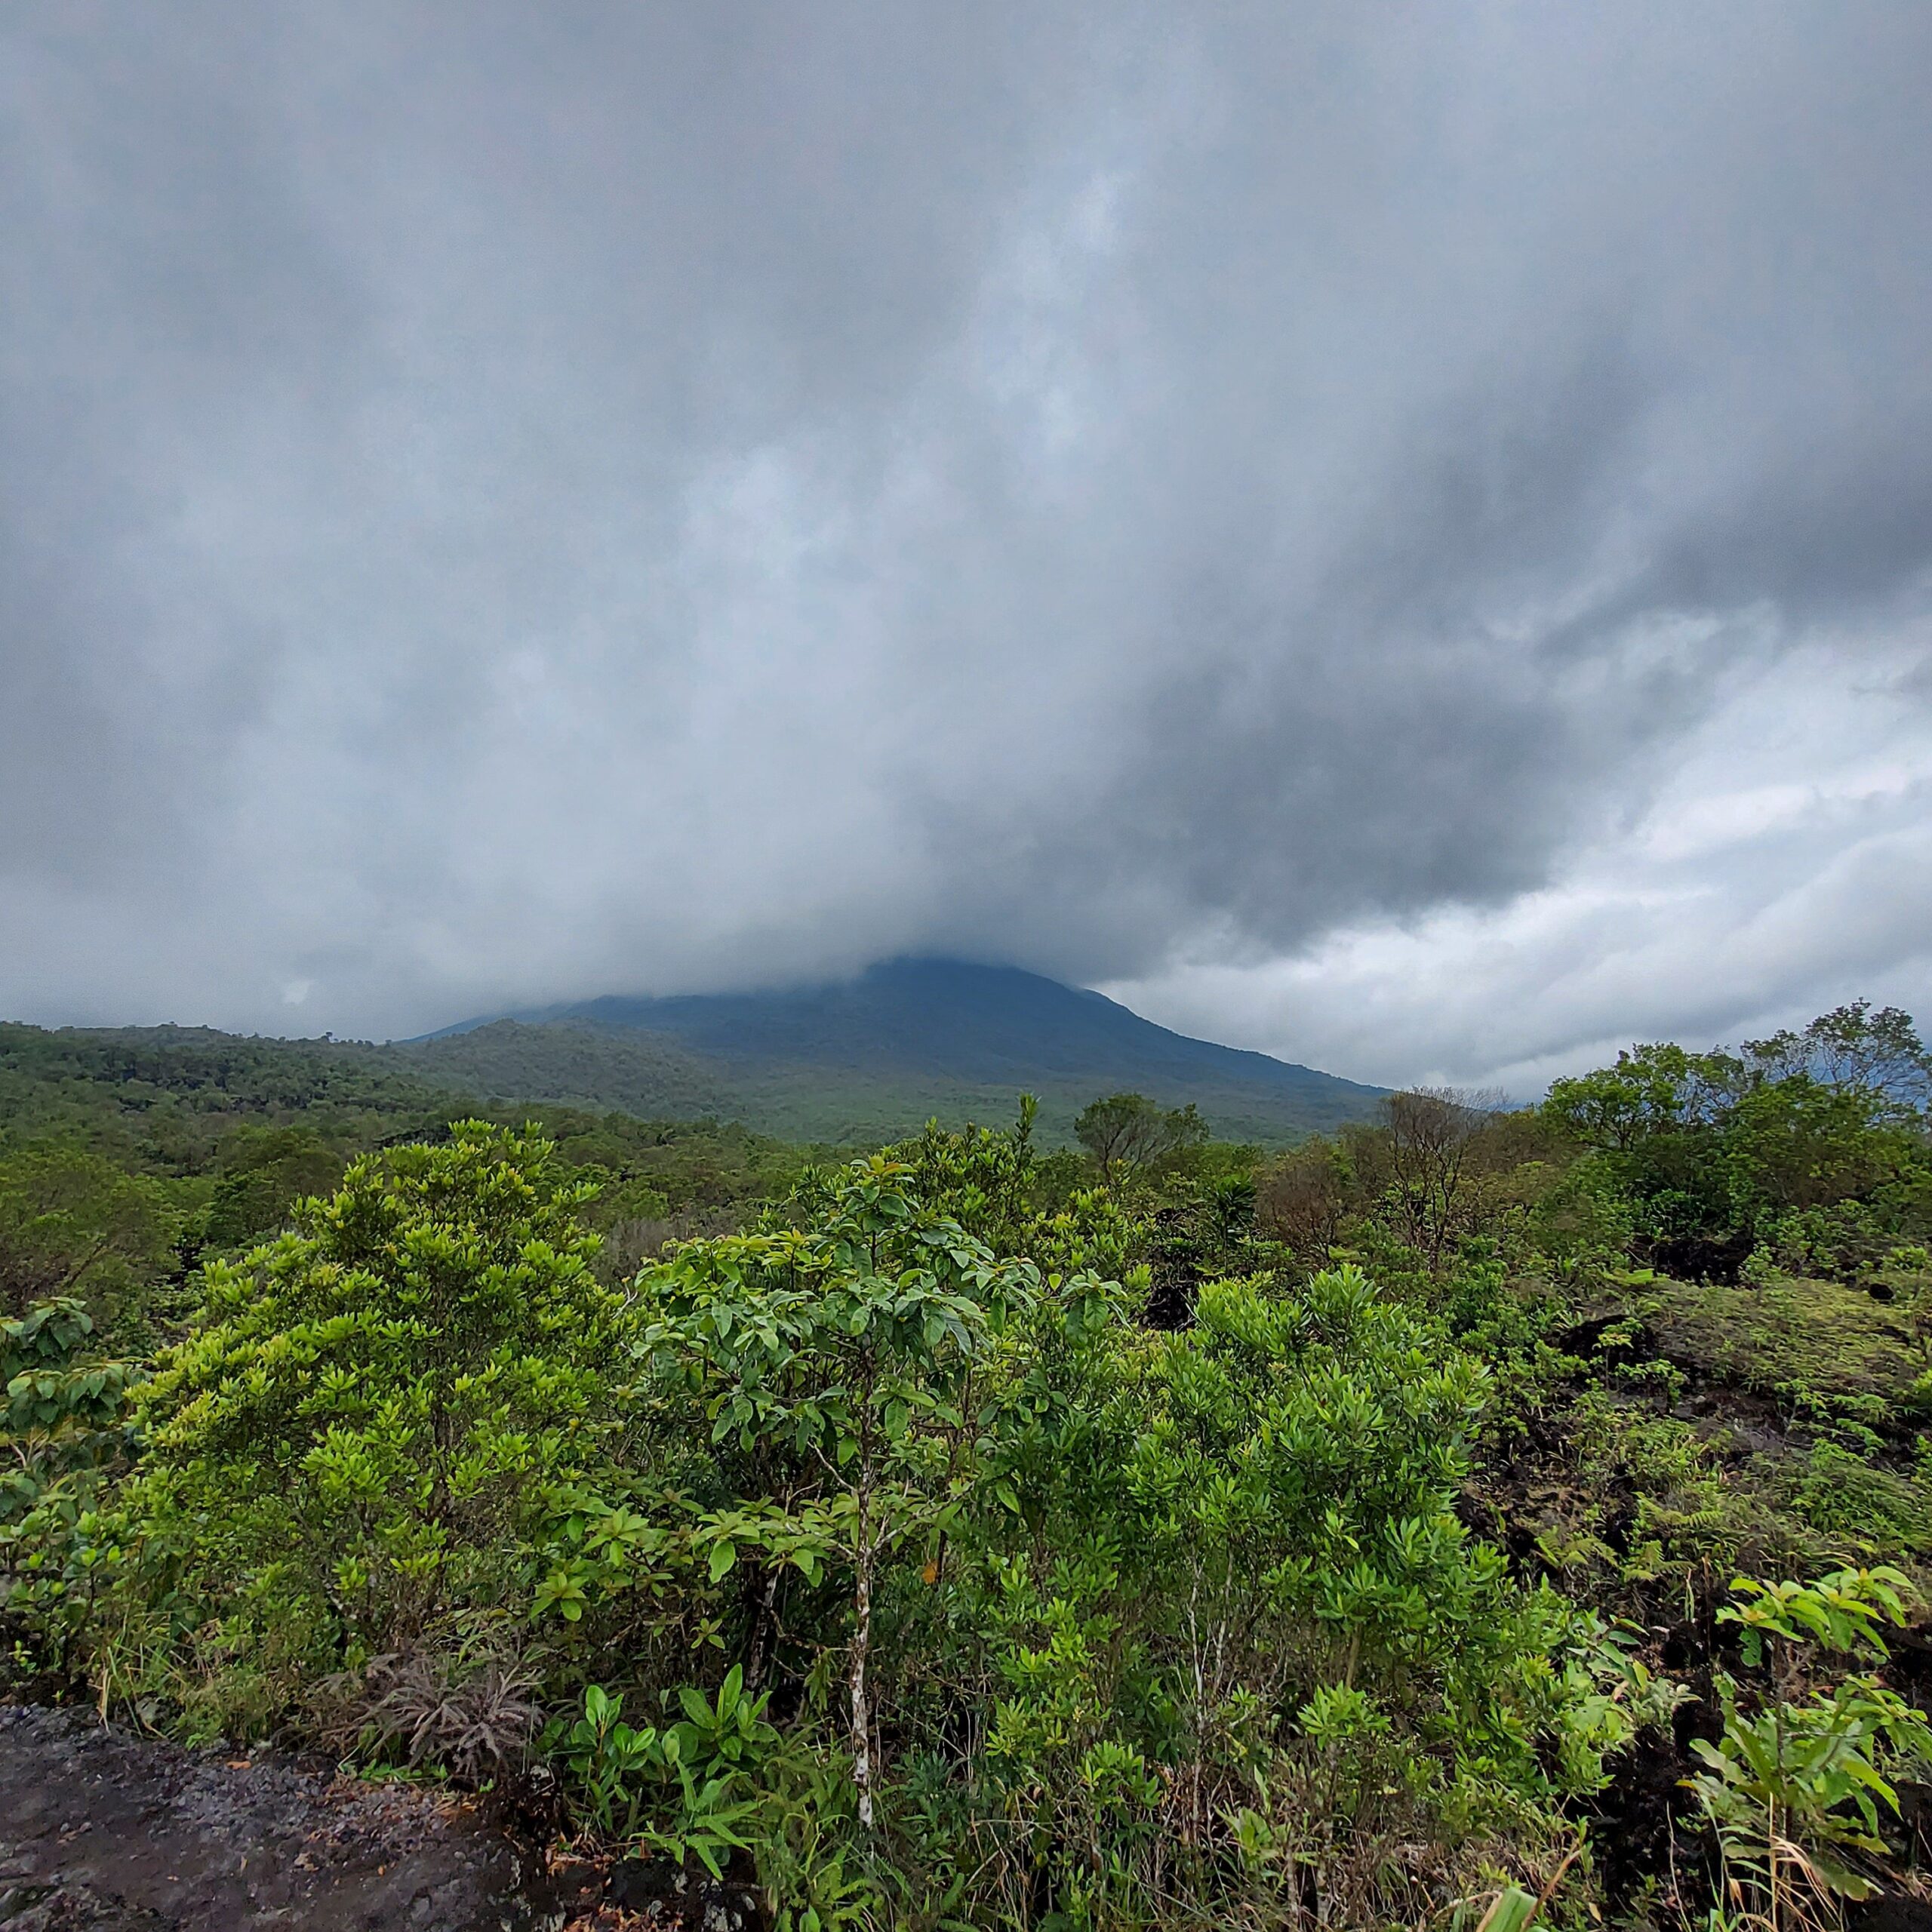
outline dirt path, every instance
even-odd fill
[[[0,1926],[7,1932],[66,1932],[72,1927],[117,1932],[241,1932],[275,1926],[324,1932],[532,1932],[560,1924],[565,1915],[531,1902],[543,1887],[509,1839],[420,1789],[345,1786],[272,1754],[232,1758],[190,1752],[103,1727],[84,1712],[0,1707]]]

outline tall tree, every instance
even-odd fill
[[[1192,1103],[1180,1109],[1164,1110],[1141,1094],[1127,1092],[1097,1099],[1081,1113],[1075,1122],[1075,1136],[1094,1157],[1109,1189],[1116,1189],[1135,1177],[1172,1163],[1176,1157],[1208,1140],[1210,1130]]]
[[[873,1819],[872,1704],[869,1679],[875,1578],[881,1558],[910,1536],[941,1521],[964,1481],[958,1457],[971,1446],[973,1370],[1011,1307],[1038,1291],[1031,1264],[998,1261],[986,1246],[907,1193],[908,1166],[877,1156],[847,1170],[821,1202],[810,1227],[692,1243],[638,1279],[638,1294],[657,1306],[639,1346],[657,1371],[708,1416],[718,1454],[743,1457],[746,1509],[731,1512],[746,1543],[761,1543],[771,1567],[789,1562],[812,1579],[835,1564],[849,1573],[852,1629],[847,1660],[850,1740],[860,1819],[869,1827]],[[716,1541],[709,1565],[715,1583],[739,1560],[737,1541]]]

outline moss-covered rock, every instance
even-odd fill
[[[1663,1281],[1651,1291],[1645,1312],[1660,1352],[1701,1377],[1788,1398],[1876,1398],[1887,1405],[1906,1406],[1926,1367],[1925,1324],[1918,1297],[1881,1302],[1863,1289],[1822,1280],[1786,1278],[1762,1287]]]

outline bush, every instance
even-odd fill
[[[1764,1669],[1769,1685],[1753,1694],[1727,1673],[1717,1683],[1724,1718],[1721,1740],[1694,1743],[1706,1768],[1691,1782],[1698,1801],[1718,1837],[1732,1880],[1773,1925],[1810,1923],[1820,1908],[1831,1916],[1836,1897],[1865,1898],[1874,1890],[1875,1862],[1887,1854],[1884,1827],[1900,1810],[1894,1781],[1932,1770],[1932,1727],[1924,1715],[1866,1669],[1800,1696],[1810,1651],[1881,1663],[1890,1654],[1881,1631],[1908,1621],[1909,1583],[1897,1571],[1881,1568],[1838,1571],[1810,1586],[1738,1578],[1718,1620],[1740,1627],[1746,1664]]]
[[[1424,1832],[1438,1847],[1423,1890],[1483,1844],[1540,1841],[1564,1795],[1594,1788],[1625,1727],[1592,1682],[1598,1631],[1552,1592],[1518,1587],[1499,1554],[1470,1537],[1451,1510],[1486,1392],[1482,1373],[1429,1321],[1382,1300],[1360,1272],[1343,1268],[1285,1296],[1259,1279],[1206,1287],[1191,1330],[1150,1340],[1103,1284],[1069,1284],[1025,1352],[1016,1352],[971,1528],[943,1602],[952,1672],[975,1658],[991,1712],[983,1757],[955,1756],[952,1774],[994,1831],[1008,1905],[1045,1885],[1066,1910],[1132,1915],[1163,1897],[1226,1907],[1263,1881],[1302,1887],[1322,1911],[1344,1899],[1383,1912],[1417,1909],[1392,1849]],[[953,1729],[940,1704],[928,1710],[929,1750]]]
[[[1293,1293],[1266,1277],[1204,1283],[1188,1328],[1156,1334],[1141,1323],[1146,1284],[997,1257],[935,1199],[1042,1254],[1110,1251],[1119,1204],[1078,1196],[1045,1220],[1028,1217],[1025,1174],[980,1135],[928,1134],[912,1164],[881,1158],[808,1177],[789,1211],[759,1232],[690,1244],[639,1278],[639,1435],[602,1498],[579,1497],[572,1608],[632,1674],[608,1692],[646,1712],[654,1693],[695,1711],[700,1692],[676,1678],[680,1644],[731,1663],[718,1699],[772,1696],[786,1734],[718,1793],[774,1887],[820,1872],[829,1901],[882,1886],[903,1908],[974,1923],[1128,1924],[1174,1909],[1213,1918],[1298,1887],[1313,1902],[1399,1915],[1437,1906],[1491,1857],[1532,1866],[1564,1836],[1561,1806],[1595,1787],[1633,1720],[1606,1692],[1623,1675],[1597,1623],[1546,1589],[1524,1589],[1454,1514],[1489,1382],[1432,1314],[1386,1300],[1358,1269],[1327,1270]],[[613,1752],[640,1753],[623,1790],[666,1777],[649,1725],[622,1735],[602,1687],[570,1733],[574,1774],[615,1820]],[[783,1792],[846,1792],[801,1838]],[[660,1827],[626,1798],[619,1829],[640,1844]],[[1397,1847],[1432,1844],[1422,1868]]]
[[[137,1365],[100,1356],[94,1320],[76,1300],[63,1298],[38,1305],[18,1318],[0,1321],[0,1611],[11,1635],[13,1674],[51,1678],[53,1688],[63,1687],[100,1590],[112,1572],[113,1544],[102,1532],[96,1505],[105,1483],[125,1468],[134,1435],[126,1419],[127,1398],[141,1377]]]
[[[621,1306],[592,1274],[595,1242],[572,1219],[586,1193],[559,1177],[549,1143],[470,1122],[441,1147],[411,1147],[352,1165],[337,1195],[300,1210],[296,1230],[235,1263],[209,1266],[205,1306],[189,1339],[163,1353],[140,1404],[149,1454],[121,1502],[129,1561],[120,1584],[118,1672],[182,1704],[193,1731],[257,1728],[285,1713],[317,1678],[433,1642],[440,1626],[466,1612],[528,1609],[552,1494],[598,1465],[612,1411],[608,1370],[621,1327]]]

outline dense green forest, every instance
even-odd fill
[[[277,1737],[327,1749],[362,1774],[481,1789],[551,1844],[638,1860],[695,1906],[710,1887],[755,1892],[776,1927],[839,1927],[1774,1926],[1829,1925],[1932,1866],[1932,1652],[1924,1620],[1932,1582],[1932,1065],[1906,1015],[1860,1004],[1730,1053],[1646,1046],[1516,1112],[1420,1091],[1281,1154],[1212,1139],[1212,1121],[1124,1093],[1096,1097],[1069,1149],[1043,1146],[1029,1101],[1010,1128],[941,1129],[850,1159],[712,1121],[672,1124],[547,1106],[488,1110],[365,1048],[182,1032],[0,1034],[0,1610],[9,1687],[200,1742]]]
[[[478,1118],[540,1128],[565,1165],[597,1190],[582,1217],[602,1238],[599,1268],[611,1279],[664,1240],[737,1225],[747,1205],[776,1198],[822,1149],[790,1146],[712,1119],[654,1121],[540,1103],[492,1110],[457,1087],[439,1086],[398,1066],[389,1054],[358,1044],[249,1038],[189,1028],[45,1032],[0,1023],[0,1297],[12,1313],[54,1294],[78,1297],[124,1341],[148,1337],[192,1303],[204,1261],[245,1248],[283,1228],[297,1201],[334,1192],[352,1158],[395,1146],[447,1140],[451,1121]]]

